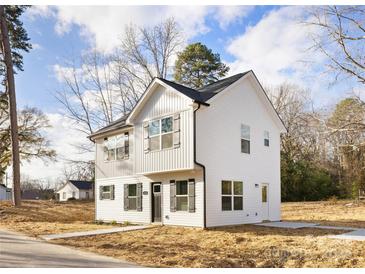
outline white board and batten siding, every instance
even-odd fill
[[[207,226],[231,225],[245,223],[262,222],[261,189],[261,183],[269,184],[270,221],[280,220],[280,130],[269,111],[264,111],[267,107],[263,93],[251,79],[241,79],[211,101],[209,107],[201,109],[197,114],[197,160],[205,165],[206,169],[207,195],[206,203],[207,209]],[[243,210],[222,211],[221,190],[221,180],[243,181]],[[241,153],[241,123],[250,126],[250,143],[251,150],[250,154]],[[264,130],[270,131],[270,147],[264,146]]]
[[[135,170],[137,174],[144,174],[189,169],[194,169],[193,148],[193,111],[192,100],[174,90],[162,86],[158,86],[146,103],[141,111],[134,120],[135,128],[135,137],[136,143],[135,147],[136,153],[136,168]],[[158,151],[150,151],[146,153],[144,147],[145,132],[143,126],[147,122],[152,120],[176,115],[179,114],[180,132],[180,146]]]
[[[128,159],[107,161],[104,160],[104,137],[99,138],[95,140],[96,148],[96,163],[95,170],[97,179],[106,178],[118,177],[123,176],[132,176],[134,173],[134,134],[133,130],[123,130],[119,132],[114,133],[108,136],[109,137],[127,132],[129,133],[129,155]]]
[[[97,199],[96,214],[96,219],[106,221],[116,221],[121,223],[126,221],[138,223],[151,223],[152,219],[152,209],[151,182],[160,182],[162,185],[162,224],[202,227],[204,223],[203,208],[203,186],[202,173],[198,171],[184,171],[182,172],[177,172],[161,174],[156,174],[148,176],[126,176],[117,178],[103,179],[96,180],[96,197],[99,197],[100,186],[107,185],[114,185],[114,200],[101,200]],[[187,180],[189,179],[195,179],[195,212],[181,211],[171,212],[170,207],[170,180]],[[147,192],[147,194],[142,196],[142,211],[132,210],[124,210],[123,202],[124,192],[124,184],[136,184],[142,182],[142,192]]]

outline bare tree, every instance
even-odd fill
[[[273,104],[283,121],[288,131],[289,132],[282,137],[282,152],[289,157],[293,159],[301,159],[305,158],[314,161],[316,156],[320,154],[321,146],[320,144],[323,138],[322,117],[320,112],[314,110],[312,106],[313,104],[308,90],[303,89],[295,85],[285,83],[275,88],[269,89],[269,96]]]
[[[82,180],[93,181],[95,177],[95,165],[93,161],[67,161],[66,165],[64,167],[63,174],[64,180]]]
[[[172,59],[182,41],[180,32],[176,22],[171,18],[153,27],[139,27],[132,25],[126,27],[124,37],[121,42],[121,46],[111,54],[107,54],[95,51],[84,54],[79,60],[73,60],[67,64],[66,68],[60,71],[64,83],[63,88],[55,92],[56,98],[64,108],[64,115],[74,122],[74,127],[86,135],[92,134],[96,130],[129,113],[154,77],[167,77]],[[82,151],[90,151],[94,148],[90,144],[77,144],[78,148]]]
[[[170,60],[173,55],[177,52],[182,43],[181,33],[176,23],[173,18],[171,18],[151,28],[149,27],[138,27],[134,25],[127,26],[125,30],[125,36],[121,44],[121,50],[123,57],[127,62],[126,63],[129,67],[133,67],[137,73],[136,76],[141,82],[146,87],[154,77],[159,77],[166,78],[169,70]]]
[[[312,35],[315,50],[319,50],[329,59],[328,67],[330,72],[334,72],[336,81],[341,76],[345,75],[352,78],[357,79],[360,83],[365,84],[365,49],[364,45],[365,39],[365,6],[320,6],[310,8],[310,13],[312,20],[307,24],[315,29]]]

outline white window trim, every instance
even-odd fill
[[[177,180],[175,181],[176,185],[176,193],[177,191],[177,184],[180,182],[186,182],[187,184],[187,194],[182,194],[184,195],[180,194],[181,195],[176,194],[176,212],[189,212],[189,181],[187,180]],[[177,198],[180,197],[187,197],[187,209],[185,210],[178,210],[177,202]]]
[[[241,129],[240,127],[241,131],[240,133],[241,135],[241,140],[244,140],[249,142],[249,150],[248,154],[247,152],[243,152],[242,149],[242,144],[241,147],[241,154],[246,154],[250,155],[251,153],[251,127],[249,125],[241,123]],[[248,127],[249,131],[249,138],[244,138],[242,135],[242,127]]]
[[[172,140],[172,147],[162,148],[162,137],[163,135],[172,134],[172,138],[173,138],[174,128],[174,122],[173,115],[167,115],[169,116],[165,116],[154,119],[148,121],[149,126],[151,122],[159,121],[159,133],[152,135],[148,132],[149,143],[151,139],[151,138],[159,136],[159,149],[152,150],[151,147],[151,142],[149,145],[149,152],[157,152],[159,151],[173,149],[174,145]],[[172,120],[172,129],[171,131],[162,133],[162,120],[167,118],[171,118]]]
[[[121,161],[126,160],[126,158],[118,159],[117,156],[117,149],[119,148],[123,148],[124,150],[124,157],[125,155],[125,147],[126,137],[126,133],[129,133],[127,132],[123,132],[123,133],[104,138],[103,149],[103,154],[104,162],[108,162],[107,163],[115,161]],[[114,142],[112,150],[114,150],[114,159],[108,160],[110,159],[105,159],[105,140],[106,138],[109,142],[109,138],[113,138],[114,140]],[[117,136],[123,136],[123,146],[118,146],[117,148]]]
[[[224,197],[231,197],[231,209],[229,210],[223,210],[222,198],[221,201],[221,211],[225,212],[238,211],[243,211],[243,192],[244,194],[243,187],[243,181],[235,180],[221,180],[221,198]],[[231,184],[231,194],[223,194],[222,191],[222,187],[223,181],[232,183]],[[237,197],[242,197],[242,209],[234,209],[234,198]],[[242,194],[234,194],[234,182],[240,182],[242,185]]]
[[[129,199],[135,199],[136,201],[136,208],[134,209],[128,208],[128,211],[137,211],[137,196],[138,198],[137,193],[137,184],[128,184],[128,197],[127,195],[128,203],[129,205]],[[136,187],[136,196],[129,196],[129,188],[131,185],[135,185]]]
[[[102,195],[102,200],[111,200],[112,196],[111,185],[104,185],[106,186],[102,186],[102,188],[107,187],[109,187],[109,191],[104,191],[103,189],[102,193],[101,197]],[[109,194],[109,198],[104,198],[103,195],[105,194]]]

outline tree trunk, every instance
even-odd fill
[[[1,34],[1,41],[4,58],[6,69],[6,86],[9,99],[9,105],[10,127],[11,134],[12,154],[13,176],[13,203],[16,207],[21,205],[20,174],[20,169],[19,148],[18,131],[16,102],[15,87],[14,75],[12,57],[5,14],[4,6],[0,6]]]

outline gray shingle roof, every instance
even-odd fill
[[[89,136],[89,138],[93,136],[108,132],[113,130],[120,129],[124,128],[131,127],[130,125],[126,125],[126,121],[128,117],[128,115],[125,115],[106,126],[98,130]]]
[[[89,181],[70,180],[68,181],[73,184],[76,188],[86,190],[92,189],[93,183]]]
[[[237,74],[215,82],[205,86],[199,89],[193,89],[177,83],[161,78],[156,78],[178,91],[197,102],[201,104],[208,105],[207,101],[216,95],[251,71],[245,71],[247,72]],[[131,127],[130,125],[126,125],[126,121],[128,117],[128,114],[118,119],[107,126],[100,129],[91,135],[90,134],[89,138],[97,135],[111,131],[116,129],[120,129],[124,128]]]
[[[237,74],[232,76],[215,82],[198,89],[198,91],[201,95],[202,100],[205,102],[212,98],[214,96],[222,91],[226,88],[231,85],[249,72],[249,71],[246,72]]]
[[[172,87],[183,94],[199,103],[206,104],[201,95],[202,95],[201,93],[196,90],[182,85],[168,80],[161,78],[157,78],[162,81],[168,85]]]

